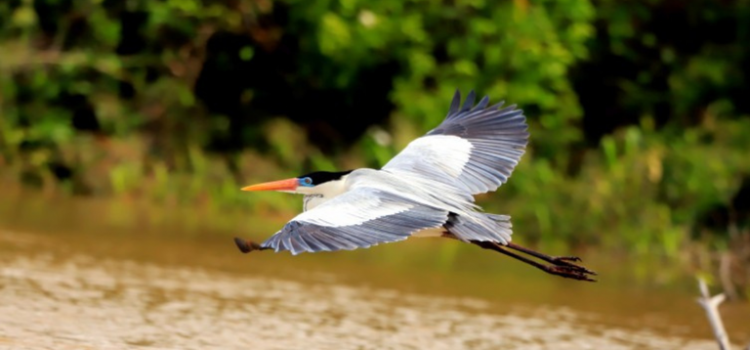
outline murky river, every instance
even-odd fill
[[[237,252],[227,231],[167,229],[170,218],[158,224],[145,224],[142,218],[128,217],[133,226],[113,224],[112,211],[97,202],[44,200],[27,203],[4,200],[0,204],[0,349],[510,349],[715,349],[710,330],[693,292],[679,288],[634,285],[625,278],[617,278],[611,263],[587,260],[587,265],[599,267],[601,280],[597,283],[570,281],[546,275],[491,252],[455,246],[456,242],[425,239],[380,246],[364,251],[299,255],[263,253],[244,255]],[[743,303],[728,303],[721,310],[731,338],[737,343],[750,341],[750,309]]]

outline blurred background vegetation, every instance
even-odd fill
[[[381,166],[410,141],[442,121],[456,87],[522,106],[529,118],[531,146],[510,182],[496,193],[479,198],[486,210],[511,214],[518,240],[535,245],[592,248],[631,257],[649,257],[659,264],[680,261],[685,266],[717,277],[732,296],[750,293],[750,1],[478,0],[433,1],[423,0],[319,0],[161,0],[8,0],[0,2],[0,178],[6,186],[20,185],[58,194],[132,200],[170,207],[195,206],[217,210],[240,210],[249,215],[290,214],[299,210],[299,198],[279,195],[247,195],[237,190],[242,185],[311,171]]]

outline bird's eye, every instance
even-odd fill
[[[303,185],[310,186],[312,185],[312,179],[310,177],[306,177],[302,179],[302,181]]]

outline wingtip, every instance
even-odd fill
[[[467,95],[463,105],[461,109],[461,111],[469,111],[474,104],[476,99],[476,94],[474,90],[472,89]]]
[[[234,237],[234,241],[236,245],[241,252],[245,254],[249,253],[252,249],[251,248],[247,241],[238,237]]]
[[[453,115],[459,111],[461,96],[460,90],[457,88],[455,92],[449,109],[448,116],[449,117]]]
[[[492,110],[501,110],[505,108],[505,100],[501,100],[486,108],[488,108]]]
[[[485,109],[488,106],[489,102],[489,96],[487,95],[486,94],[474,108],[472,108],[472,111],[481,110]]]

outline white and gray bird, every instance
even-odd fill
[[[483,213],[474,201],[474,195],[494,191],[508,180],[525,151],[529,135],[525,117],[522,111],[514,106],[503,107],[503,102],[490,106],[487,95],[474,107],[475,93],[471,90],[462,106],[460,92],[456,91],[446,118],[439,126],[413,141],[401,152],[379,170],[365,168],[341,172],[315,172],[295,178],[243,187],[244,191],[274,190],[305,195],[303,211],[267,240],[259,244],[235,237],[235,243],[243,253],[258,250],[290,251],[294,255],[305,252],[349,250],[404,240],[410,237],[446,237],[469,243],[507,255],[554,275],[581,280],[593,281],[594,272],[576,264],[577,257],[554,257],[511,243],[512,228],[509,216]],[[515,251],[546,261],[548,265],[533,260]]]

